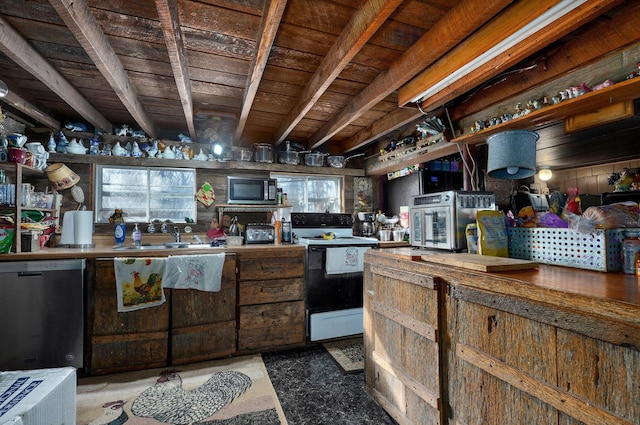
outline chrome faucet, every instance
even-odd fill
[[[181,242],[181,235],[178,226],[168,226],[168,229],[169,231],[173,237],[175,242]]]

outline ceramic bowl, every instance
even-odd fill
[[[88,149],[80,146],[67,146],[67,152],[73,154],[86,154],[87,150]]]

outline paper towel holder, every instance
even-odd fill
[[[509,130],[491,135],[487,138],[488,151],[487,164],[487,171],[488,175],[495,178],[508,179],[522,179],[535,175],[536,169],[536,143],[540,136],[536,132],[525,130]]]
[[[61,239],[58,245],[61,247],[70,248],[91,248],[96,247],[92,240],[93,228],[93,211],[68,211],[64,213]],[[82,228],[82,226],[90,227],[90,229],[86,228]],[[85,216],[82,221],[81,216]]]

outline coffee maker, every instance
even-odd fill
[[[375,213],[371,212],[366,212],[364,213],[358,213],[358,217],[360,221],[360,236],[365,237],[373,237],[376,231],[375,220]]]

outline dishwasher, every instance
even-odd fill
[[[0,267],[0,348],[0,370],[18,370],[68,366],[83,368],[84,331],[85,259],[67,260],[1,262]]]

